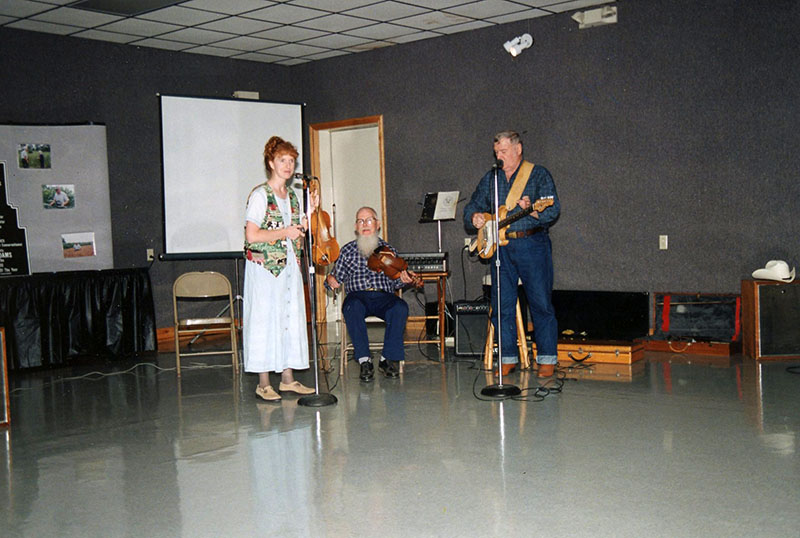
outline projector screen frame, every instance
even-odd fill
[[[173,215],[188,211],[182,200],[175,198],[175,192],[193,192],[196,187],[195,178],[203,179],[203,173],[208,184],[199,183],[201,195],[210,195],[215,201],[219,192],[218,179],[230,171],[236,193],[223,193],[237,198],[231,203],[223,203],[228,221],[224,229],[226,233],[243,230],[246,196],[253,188],[266,180],[263,162],[263,148],[269,137],[277,134],[296,145],[299,155],[296,172],[303,173],[303,134],[305,103],[269,101],[233,98],[166,94],[158,93],[162,163],[162,207],[163,251],[157,258],[162,261],[180,260],[243,259],[243,248],[234,250],[234,239],[228,235],[224,249],[185,248],[181,242],[175,247],[176,227],[183,223]],[[210,152],[196,149],[175,136],[176,128],[183,136],[188,131],[170,123],[176,121],[198,122],[199,138],[198,143],[204,143],[211,139],[220,144],[230,146],[229,138],[235,139],[249,147],[242,154],[247,156],[246,165],[237,164],[216,146],[217,168],[191,175],[191,179],[176,180],[174,168],[184,166],[190,167],[201,160],[192,156],[192,152],[202,154],[204,166]],[[250,133],[242,135],[239,131],[221,132],[220,123],[228,124],[230,116],[219,116],[230,110],[248,111],[240,120],[249,124]],[[192,110],[206,112],[211,114],[192,114],[191,118],[164,116],[176,113],[175,107],[181,107],[179,114],[189,114]],[[191,146],[187,156],[180,155],[180,147]],[[200,214],[218,214],[214,211],[194,211]],[[253,120],[253,111],[258,111],[260,120]],[[198,131],[190,130],[190,136],[198,138]],[[197,228],[197,223],[190,223],[193,233]],[[299,184],[292,184],[300,196]],[[243,245],[243,232],[239,232],[241,237],[239,244]],[[258,126],[258,133],[253,125],[254,121]],[[218,176],[213,170],[222,170]]]

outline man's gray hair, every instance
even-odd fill
[[[511,144],[522,143],[520,136],[517,132],[513,131],[504,131],[496,134],[493,141],[494,143],[498,143],[502,139],[508,139]]]

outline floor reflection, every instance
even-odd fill
[[[230,368],[187,369],[179,381],[173,371],[142,365],[122,375],[84,377],[73,371],[16,375],[11,378],[11,426],[2,433],[0,457],[1,522],[5,536],[474,536],[547,529],[549,535],[791,535],[798,527],[798,444],[800,392],[785,363],[648,352],[645,359],[632,365],[562,365],[558,380],[540,380],[530,371],[516,372],[504,380],[523,389],[522,398],[492,401],[480,397],[480,389],[497,381],[475,361],[450,361],[443,366],[412,354],[398,380],[377,376],[371,384],[358,381],[358,368],[351,368],[335,387],[338,404],[319,408],[299,407],[293,394],[274,404],[254,397],[255,377],[233,375]],[[169,355],[157,359],[169,368]]]

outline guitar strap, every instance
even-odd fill
[[[519,168],[514,182],[509,192],[505,202],[505,206],[507,210],[511,210],[516,206],[527,183],[534,166],[533,164],[527,161],[523,161]]]

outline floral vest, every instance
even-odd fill
[[[286,266],[287,262],[287,249],[286,240],[279,240],[269,243],[262,242],[256,243],[250,243],[245,239],[244,246],[246,258],[260,265],[277,277]],[[252,190],[251,194],[261,187],[265,189],[267,197],[267,208],[266,213],[260,225],[260,229],[269,230],[284,228],[283,216],[278,206],[274,192],[269,184],[265,183]],[[292,189],[288,187],[287,191],[289,198],[291,210],[291,224],[299,224],[301,215],[299,200]],[[294,250],[299,264],[302,251],[302,235],[293,241]]]

